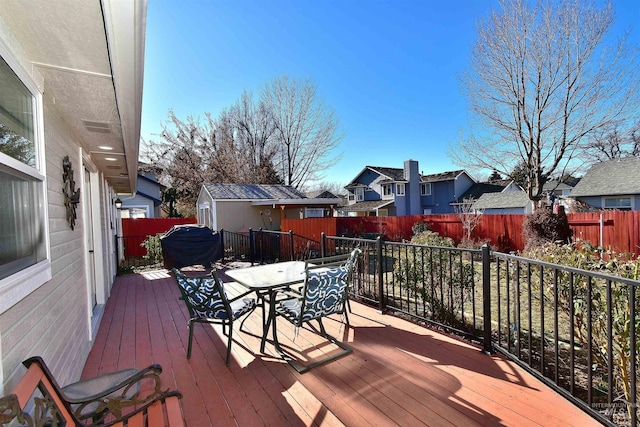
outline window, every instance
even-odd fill
[[[50,265],[42,261],[47,261],[45,188],[43,175],[41,171],[43,160],[41,156],[42,145],[41,136],[42,122],[40,114],[41,96],[35,84],[25,74],[22,79],[11,66],[10,56],[1,56],[4,52],[0,49],[0,201],[0,242],[0,288],[8,286],[21,286],[23,296],[50,278]],[[1,312],[17,301],[3,301],[0,305]],[[24,270],[25,274],[16,279],[6,279]]]
[[[631,210],[631,197],[619,197],[615,198],[604,198],[604,208],[607,209],[630,210]]]
[[[398,183],[400,184],[396,184],[396,195],[399,196],[404,196],[405,194],[405,184],[403,183]]]
[[[421,195],[430,195],[432,194],[432,190],[431,183],[422,183],[421,186]]]
[[[320,218],[324,217],[324,208],[305,208],[305,218]]]
[[[364,201],[364,188],[360,187],[359,187],[355,189],[356,202],[357,201]]]
[[[383,184],[382,187],[383,196],[391,196],[392,194],[392,188],[391,184]]]

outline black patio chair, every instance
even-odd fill
[[[251,291],[246,292],[231,299],[228,298],[222,283],[214,271],[205,276],[189,276],[174,268],[172,270],[181,293],[181,298],[185,303],[190,315],[188,323],[189,329],[189,336],[187,358],[191,358],[191,352],[193,336],[193,323],[223,324],[223,334],[228,336],[226,364],[229,365],[232,342],[233,322],[241,317],[245,316],[240,325],[240,331],[249,313],[253,312],[257,306],[255,298],[245,298]],[[227,325],[229,330],[227,335],[226,329]]]

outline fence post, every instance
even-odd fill
[[[291,257],[291,261],[293,261],[295,260],[294,251],[294,234],[292,230],[289,230],[290,240],[290,247]]]
[[[325,236],[326,238],[325,232],[321,232],[321,253],[321,257],[323,257],[324,259],[326,252],[326,246]]]
[[[379,304],[379,309],[380,313],[384,312],[385,305],[384,298],[384,283],[383,279],[382,248],[382,240],[380,235],[376,239],[376,256],[377,264],[378,282]]]
[[[492,324],[491,307],[491,283],[490,266],[491,268],[490,259],[490,247],[487,243],[482,246],[482,276],[483,298],[483,352],[486,354],[493,354],[494,352],[492,344],[491,329]]]
[[[220,233],[219,231],[220,237],[221,254],[221,258],[224,263],[225,255],[225,250],[224,237],[224,233],[223,229],[220,229]]]
[[[255,257],[254,258],[255,247],[253,233],[254,233],[252,228],[249,228],[249,232],[250,260],[251,265],[255,264],[254,263]]]
[[[262,227],[260,227],[258,231],[258,247],[260,263],[262,264],[264,263],[263,250],[263,240]]]

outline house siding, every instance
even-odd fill
[[[215,201],[215,213],[216,219],[214,222],[218,228],[233,231],[248,231],[249,228],[257,229],[261,228],[270,230],[279,229],[280,223],[280,214],[279,209],[271,209],[271,215],[267,216],[261,216],[259,212],[271,207],[266,206],[261,208],[250,206],[251,201]],[[270,222],[268,218],[272,218]]]
[[[423,208],[431,209],[432,214],[454,213],[453,208],[450,204],[452,202],[451,195],[455,194],[455,187],[453,181],[432,182],[432,189],[431,204],[426,204]]]
[[[24,371],[21,361],[33,355],[42,356],[61,385],[80,378],[82,368],[91,347],[88,317],[89,309],[84,259],[83,220],[82,203],[78,203],[76,226],[72,231],[67,221],[62,192],[62,159],[66,154],[71,159],[77,186],[83,175],[83,169],[79,154],[79,145],[52,107],[52,103],[44,98],[45,148],[51,269],[52,279],[0,315],[0,344],[4,389],[11,389],[17,382]]]
[[[578,197],[577,199],[582,202],[594,208],[599,209],[604,209],[605,199],[609,198],[630,197],[631,199],[631,209],[635,211],[640,210],[640,197],[632,195],[612,195],[610,196],[590,196]]]

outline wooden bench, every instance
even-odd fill
[[[133,382],[120,384],[124,390],[136,390],[132,393],[126,392],[120,394],[114,391],[114,387],[107,387],[103,393],[92,394],[91,401],[69,400],[59,386],[42,359],[36,356],[23,362],[28,369],[10,395],[0,398],[0,426],[15,425],[40,426],[44,425],[65,426],[162,427],[185,427],[179,400],[182,396],[178,391],[168,392],[159,390],[159,376],[157,380],[155,390],[147,397],[140,399],[138,395],[138,388],[132,388]],[[79,412],[88,404],[95,403],[94,408],[101,405],[97,416],[83,419]],[[136,381],[143,377],[148,378],[148,373],[141,371],[142,375],[134,375]],[[157,364],[152,370],[162,370]],[[110,410],[117,407],[116,411]]]

